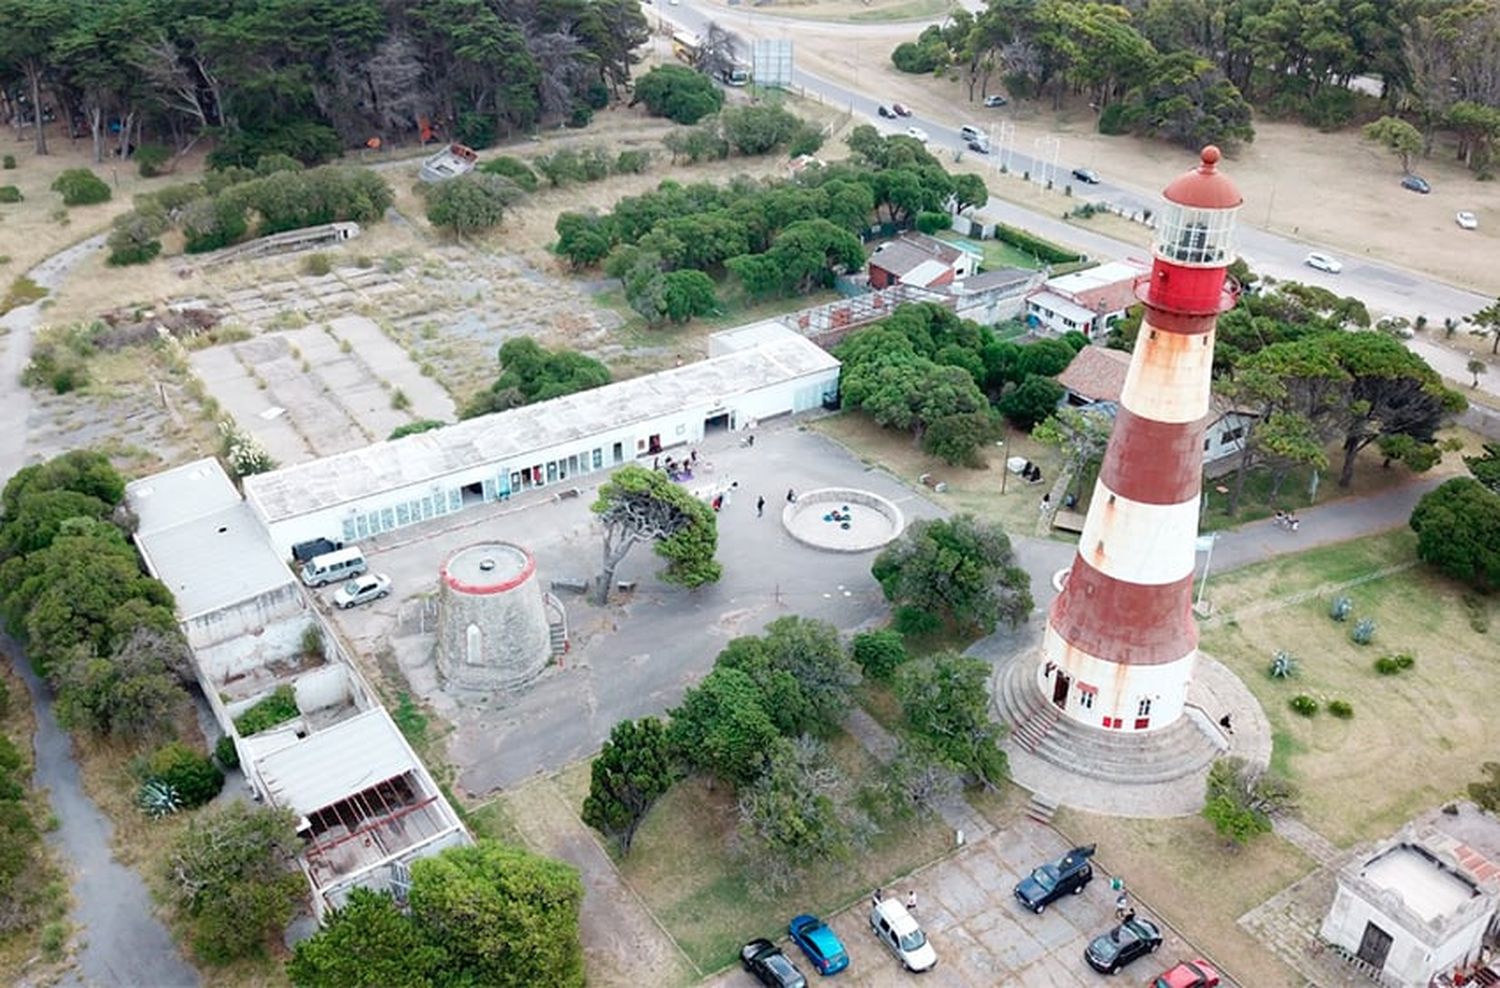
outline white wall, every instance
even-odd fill
[[[182,625],[189,644],[198,649],[212,647],[218,643],[248,635],[257,635],[261,629],[288,617],[301,614],[305,607],[304,599],[295,583],[288,583],[235,605],[188,619]],[[234,565],[233,560],[220,560],[219,565]]]
[[[1070,647],[1050,625],[1045,631],[1043,649],[1045,658],[1072,677],[1063,714],[1087,726],[1102,729],[1104,716],[1117,717],[1123,721],[1120,732],[1133,732],[1139,702],[1145,698],[1151,700],[1148,731],[1158,730],[1174,723],[1182,714],[1197,654],[1196,650],[1178,661],[1153,665],[1124,665],[1097,658]],[[1050,704],[1053,693],[1055,671],[1048,671],[1044,662],[1037,669],[1038,685]],[[1087,707],[1079,683],[1095,687],[1097,691]]]
[[[195,648],[197,664],[207,679],[206,691],[219,692],[229,679],[247,674],[272,662],[294,656],[300,651],[302,634],[315,619],[304,605],[299,612],[256,630],[243,632],[237,637],[206,648]],[[299,601],[305,600],[298,594]]]
[[[314,712],[324,708],[338,705],[352,700],[350,680],[346,667],[340,663],[318,667],[297,677],[293,684],[298,709],[305,714]]]

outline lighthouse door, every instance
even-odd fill
[[[1069,676],[1060,669],[1055,675],[1052,702],[1061,709],[1066,709],[1068,695],[1071,681]]]

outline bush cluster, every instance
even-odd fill
[[[1083,255],[1069,251],[1041,238],[1019,229],[1001,224],[996,224],[994,236],[999,240],[1028,253],[1040,260],[1049,264],[1069,263],[1081,260]]]
[[[1413,667],[1415,663],[1415,657],[1408,653],[1397,653],[1377,658],[1374,663],[1375,671],[1381,675],[1396,675]]]
[[[65,206],[91,205],[107,201],[111,198],[111,188],[87,168],[65,170],[52,182],[51,189],[61,194]]]
[[[278,687],[272,694],[253,705],[234,720],[236,731],[242,737],[248,737],[296,718],[299,714],[293,689],[286,685]]]
[[[211,758],[192,750],[180,742],[174,741],[162,746],[152,753],[141,768],[143,783],[156,783],[168,787],[179,797],[184,808],[193,808],[212,800],[222,788],[225,777]]]
[[[23,195],[17,186],[11,185],[0,186],[0,204],[13,204],[23,201]]]
[[[1306,694],[1298,694],[1290,699],[1289,706],[1296,713],[1305,717],[1312,717],[1319,711],[1320,705],[1318,699]]]

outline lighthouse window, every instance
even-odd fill
[[[1147,698],[1139,701],[1138,704],[1137,717],[1145,718],[1150,716],[1151,710],[1151,700]]]
[[[1078,700],[1080,708],[1088,709],[1092,709],[1095,694],[1091,691],[1084,691],[1080,685]]]

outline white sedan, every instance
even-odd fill
[[[1469,211],[1460,211],[1456,213],[1455,219],[1458,225],[1465,230],[1475,230],[1478,226],[1478,219],[1476,213]]]
[[[924,144],[929,143],[929,136],[925,130],[914,125],[907,127],[906,134]]]
[[[389,593],[392,581],[388,575],[366,573],[347,581],[334,592],[333,604],[341,609],[348,609],[369,601],[386,597]]]
[[[1309,267],[1332,274],[1337,274],[1341,272],[1343,266],[1341,262],[1329,255],[1313,251],[1306,256],[1305,263]]]

